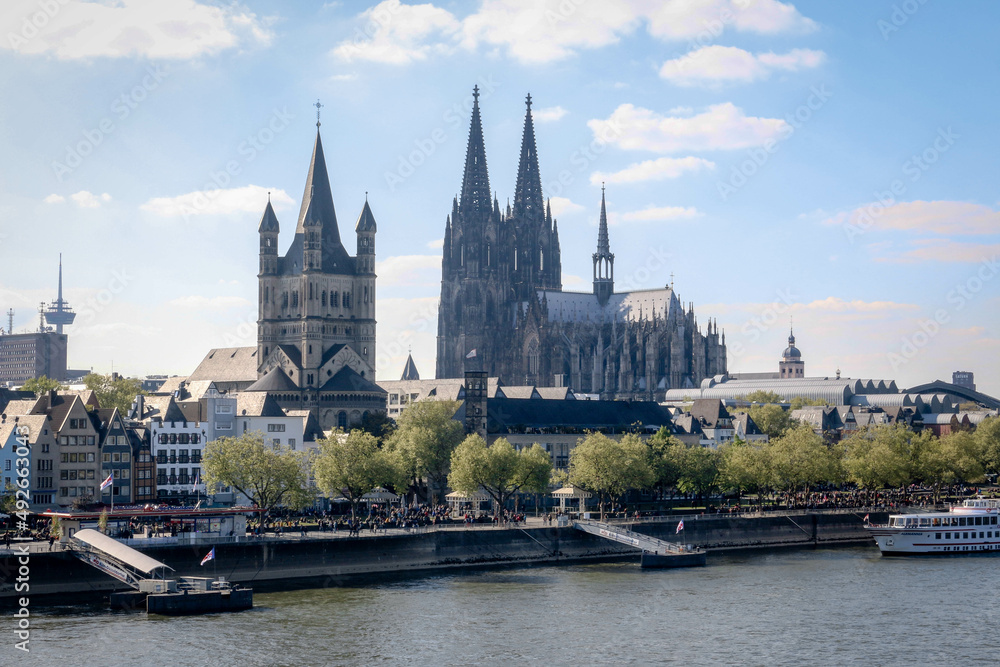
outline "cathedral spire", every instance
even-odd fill
[[[543,213],[544,209],[540,175],[531,110],[531,97],[529,93],[526,98],[526,110],[518,172],[515,190],[514,209],[515,215],[524,220],[531,220],[535,215]]]
[[[602,183],[602,198],[597,251],[593,256],[593,277],[594,293],[602,306],[606,304],[614,289],[614,254],[610,252],[605,196],[604,187]]]
[[[479,90],[477,84],[473,91],[474,102],[470,124],[466,161],[461,194],[461,205],[463,209],[480,211],[485,215],[489,215],[491,209],[489,180],[481,119],[479,105]]]
[[[605,196],[605,187],[602,182],[602,195],[598,241],[598,254],[610,255],[610,249],[607,218]]]

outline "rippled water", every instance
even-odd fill
[[[76,609],[36,610],[29,657],[5,645],[2,654],[42,665],[212,665],[309,665],[332,664],[496,665],[526,661],[542,664],[679,664],[832,665],[997,664],[1000,648],[997,636],[999,558],[883,559],[873,547],[710,556],[708,568],[644,572],[634,562],[451,574],[356,588],[337,588],[256,595],[254,611],[198,617],[172,618]]]

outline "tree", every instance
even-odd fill
[[[518,492],[541,493],[547,491],[552,473],[551,457],[540,445],[534,444],[529,448],[518,451],[504,438],[500,438],[488,447],[482,437],[476,433],[465,438],[452,453],[448,483],[453,489],[471,497],[482,488],[494,501],[495,516],[499,516],[511,496]]]
[[[822,399],[811,399],[800,396],[796,396],[791,399],[789,408],[789,412],[800,409],[806,406],[823,406],[828,405],[828,402]]]
[[[744,492],[761,494],[773,485],[773,475],[770,446],[759,442],[734,441],[730,444],[720,448],[719,477],[719,484],[722,488],[735,491],[741,498]]]
[[[136,396],[147,394],[142,388],[140,380],[133,378],[126,378],[115,375],[103,375],[91,373],[82,378],[87,389],[94,391],[101,407],[106,409],[117,408],[123,416],[127,414]]]
[[[751,403],[772,404],[783,403],[784,401],[781,395],[774,392],[762,390],[755,390],[742,398]]]
[[[58,390],[63,388],[59,382],[44,375],[37,378],[30,379],[22,385],[21,390],[25,391],[29,391],[39,395],[46,393],[51,390]]]
[[[653,479],[652,486],[662,492],[669,488],[676,486],[681,472],[682,457],[679,453],[685,449],[685,445],[670,433],[666,426],[662,428],[646,441],[649,463],[653,473]]]
[[[776,485],[780,486],[788,490],[793,490],[800,486],[806,491],[813,484],[837,481],[840,476],[838,457],[812,429],[809,425],[799,425],[775,440],[769,445],[772,468]]]
[[[980,453],[982,457],[982,463],[986,471],[993,473],[1000,473],[1000,417],[990,417],[983,420],[976,429],[974,436],[978,444]]]
[[[357,508],[364,495],[381,486],[391,486],[398,490],[406,486],[407,478],[398,454],[379,447],[376,438],[369,433],[355,429],[345,436],[339,434],[320,441],[320,452],[312,464],[317,487],[329,496],[341,495],[350,501],[353,518],[357,519]]]
[[[843,467],[846,478],[863,488],[871,490],[889,487],[899,487],[910,483],[914,477],[918,458],[910,447],[914,434],[902,424],[895,425],[881,425],[871,428],[863,429],[842,442],[843,458]]]
[[[981,462],[983,458],[980,452],[980,446],[973,434],[967,431],[956,431],[940,437],[942,449],[956,478],[967,483],[977,483],[984,480],[984,468]]]
[[[395,422],[384,412],[380,412],[376,411],[367,413],[363,416],[360,429],[372,435],[381,443],[386,441],[391,436],[395,429]]]
[[[750,417],[762,432],[768,435],[770,439],[778,438],[782,436],[797,422],[791,418],[790,413],[779,405],[772,404],[752,405],[747,411]]]
[[[423,400],[409,405],[398,417],[396,430],[388,440],[390,448],[399,453],[413,481],[423,478],[427,481],[431,504],[435,503],[444,495],[452,453],[464,437],[464,426],[453,418],[460,403],[453,401],[443,401]]]
[[[280,505],[297,508],[308,502],[307,479],[308,460],[304,453],[291,450],[286,447],[266,442],[264,434],[258,430],[235,437],[223,436],[205,445],[203,460],[203,480],[210,489],[218,484],[233,487],[244,495],[263,512],[262,521],[271,510]]]
[[[654,474],[650,465],[646,445],[634,434],[626,434],[618,442],[600,433],[590,433],[571,451],[569,466],[571,485],[598,495],[601,517],[603,521],[606,501],[623,495],[627,490],[647,488],[654,483]]]
[[[677,483],[677,489],[684,493],[694,493],[698,501],[706,498],[711,491],[717,488],[719,471],[719,451],[698,445],[684,447],[681,451],[681,460],[680,473]]]

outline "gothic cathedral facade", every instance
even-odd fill
[[[463,378],[468,358],[473,355],[484,371],[508,384],[569,387],[576,393],[595,394],[607,399],[657,400],[667,389],[698,385],[703,378],[726,373],[725,335],[710,320],[706,333],[700,332],[691,303],[685,308],[672,287],[624,292],[614,292],[614,255],[611,251],[603,189],[597,248],[593,256],[593,292],[563,292],[558,225],[543,197],[529,94],[513,205],[501,209],[497,198],[491,195],[477,88],[474,99],[461,194],[454,199],[445,227],[438,329],[436,377]]]

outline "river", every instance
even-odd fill
[[[253,611],[198,617],[165,618],[96,609],[56,608],[34,610],[29,655],[15,650],[8,631],[0,664],[77,665],[170,665],[178,667],[233,665],[504,665],[519,662],[549,665],[636,664],[844,665],[995,664],[1000,658],[997,556],[914,559],[882,558],[874,547],[710,555],[708,567],[682,570],[644,571],[631,562],[485,571],[429,576],[379,585],[257,594]]]

